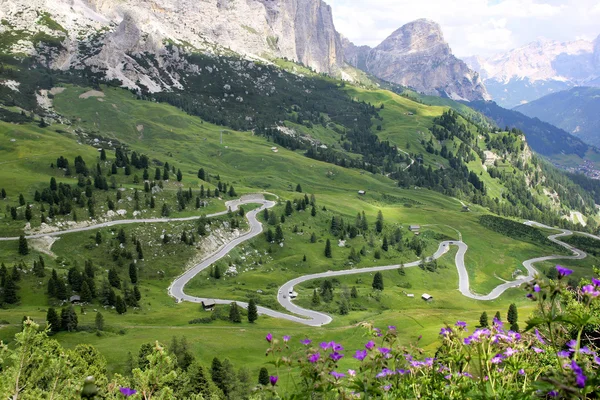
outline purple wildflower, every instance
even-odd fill
[[[336,362],[342,358],[343,358],[344,355],[340,353],[336,352],[334,352],[330,354],[331,359],[335,362]]]
[[[321,344],[320,342],[320,346],[323,350],[327,350],[330,346],[330,343],[333,343],[331,342],[322,342]]]
[[[581,290],[584,295],[588,295],[592,297],[596,297],[600,296],[600,291],[596,290],[596,287],[592,285],[586,285],[582,287]]]
[[[306,346],[307,346],[313,341],[309,339],[303,339],[305,340],[301,340],[300,343]]]
[[[466,372],[462,372],[464,373],[462,375],[469,378],[473,378],[473,377],[470,373]]]
[[[584,374],[581,368],[576,362],[575,360],[572,360],[571,367],[574,372],[575,372],[576,376],[576,385],[580,388],[584,388],[587,378]]]
[[[503,324],[501,320],[500,320],[495,317],[494,316],[493,322],[493,326],[499,328],[497,329],[501,329],[503,328]]]
[[[364,360],[365,357],[366,359],[367,354],[368,354],[366,350],[357,350],[354,356],[353,357],[358,360],[360,361]]]
[[[440,335],[446,337],[450,335],[452,331],[450,328],[444,327],[446,328],[441,328]]]
[[[351,369],[348,370],[348,375],[354,377],[356,375],[356,371]]]
[[[465,345],[470,345],[474,340],[473,336],[469,336],[465,338],[464,339],[463,341]]]
[[[118,390],[126,397],[128,397],[136,394],[138,392],[134,389],[125,387],[122,387]]]
[[[378,348],[379,352],[380,352],[385,355],[389,353],[392,350],[388,348],[382,348],[380,347]]]
[[[565,358],[571,357],[570,356],[571,352],[570,351],[562,350],[558,352],[557,353],[558,357]]]
[[[404,375],[410,373],[410,370],[400,369],[399,369],[395,372],[400,375]]]
[[[526,375],[525,371],[524,369],[520,369],[518,372],[519,374],[523,376]]]
[[[424,364],[425,365],[430,367],[434,365],[433,364],[434,358],[426,358]]]
[[[492,358],[491,361],[492,364],[498,364],[502,362],[504,357],[503,356],[502,354],[498,354]]]
[[[575,349],[577,345],[577,341],[575,340],[569,340],[571,341],[567,342],[567,345],[571,351],[575,351],[573,350]]]
[[[284,343],[286,343],[290,340],[290,336],[288,335],[284,335],[283,338]]]
[[[534,298],[533,294],[529,293],[526,295],[527,298],[532,299]]]
[[[600,357],[596,356],[594,356],[594,362],[599,365],[600,365]]]
[[[509,357],[519,352],[515,350],[509,347],[510,348],[507,348],[504,354],[507,357]]]
[[[579,352],[582,354],[594,354],[592,350],[590,350],[588,346],[585,346],[581,348],[580,347]]]
[[[375,342],[371,341],[369,341],[366,345],[365,343],[365,347],[369,350],[373,349],[375,346]]]
[[[466,328],[467,326],[466,322],[462,321],[457,321],[455,325],[456,326],[460,328]]]
[[[592,284],[597,287],[599,287],[600,285],[600,279],[592,278]]]
[[[391,385],[389,384],[384,386],[383,387],[384,391],[386,391],[386,392],[390,390],[391,389]]]
[[[320,353],[315,353],[311,355],[310,354],[308,358],[309,362],[314,363],[316,363],[320,358]]]
[[[374,332],[376,333],[376,336],[381,337],[382,335],[381,330],[378,328],[374,328]]]
[[[345,377],[345,375],[346,374],[335,371],[331,371],[331,373],[330,374],[337,380],[343,377]]]
[[[549,397],[558,397],[558,392],[553,390],[554,391],[550,391],[547,395]]]
[[[443,377],[447,380],[450,380],[452,377],[452,375],[450,374]]]
[[[342,345],[334,342],[330,342],[332,350],[336,352],[343,351],[344,349]]]
[[[539,285],[540,284],[536,284],[533,286],[534,292],[538,293],[536,292],[540,292],[541,289]]]
[[[270,376],[269,379],[272,386],[275,386],[278,380],[278,376]]]
[[[534,330],[536,336],[538,340],[541,344],[546,344],[546,343],[537,329],[535,329],[535,332]]]
[[[540,354],[538,353],[543,353],[544,351],[544,350],[537,347],[533,347],[531,348],[535,351],[533,352]]]
[[[388,325],[388,330],[394,331],[396,330],[396,326],[394,326],[390,325],[389,327]]]
[[[267,342],[271,343],[273,338],[272,334],[270,333],[269,332],[266,336],[266,338]]]
[[[569,269],[563,267],[559,265],[557,265],[556,268],[559,274],[559,278],[561,278],[569,275],[573,273],[573,271]]]
[[[387,376],[391,376],[396,374],[396,372],[387,368],[383,368],[383,370],[375,376],[378,378],[382,378]]]

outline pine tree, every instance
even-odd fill
[[[317,212],[316,213],[316,209],[315,206],[312,206],[311,211],[311,216],[314,217],[315,217]]]
[[[111,285],[115,288],[120,289],[121,287],[121,281],[118,275],[117,271],[114,267],[109,270],[108,275],[108,280]]]
[[[17,286],[15,281],[11,275],[5,277],[4,282],[4,302],[8,304],[16,304],[19,300],[17,293]]]
[[[326,245],[324,253],[326,258],[332,258],[332,254],[331,243],[329,239],[326,240]]]
[[[81,301],[85,303],[90,303],[92,300],[92,294],[88,285],[87,281],[83,281],[82,285],[81,286],[81,291],[80,298],[81,296]]]
[[[302,189],[300,184],[297,184],[296,188],[296,192],[302,193]]]
[[[216,357],[214,357],[212,361],[211,368],[211,378],[212,380],[218,388],[222,389],[224,377],[223,376],[223,367],[221,361]]]
[[[7,195],[6,191],[3,187],[0,192],[0,196],[3,200],[4,199],[8,196]]]
[[[122,297],[119,295],[117,295],[116,298],[115,304],[115,308],[118,314],[124,314],[127,310],[126,304]]]
[[[100,231],[98,231],[95,236],[95,241],[97,245],[100,245],[102,242],[102,235]]]
[[[45,277],[45,265],[41,256],[40,257],[39,261],[34,261],[33,270],[35,276],[41,278]]]
[[[129,274],[131,283],[135,285],[138,281],[138,277],[136,264],[132,262],[129,266]]]
[[[383,276],[382,276],[381,272],[377,272],[374,276],[373,282],[372,285],[373,289],[382,291],[384,288]]]
[[[137,285],[135,285],[133,291],[133,295],[137,303],[138,302],[141,300],[141,294]]]
[[[320,299],[319,293],[318,295],[317,289],[314,289],[313,292],[312,301],[312,305],[316,306],[320,304],[321,300]]]
[[[256,302],[252,297],[249,301],[248,306],[248,320],[250,323],[254,323],[258,318],[258,314]]]
[[[52,333],[56,333],[60,331],[61,329],[61,323],[60,318],[58,314],[54,308],[50,307],[47,312],[46,319],[46,321]]]
[[[145,259],[144,258],[142,246],[140,241],[138,240],[137,239],[136,246],[136,251],[138,255],[138,259],[141,260]]]
[[[280,243],[284,241],[284,236],[283,231],[281,227],[281,225],[277,225],[275,233],[275,241],[278,243]]]
[[[312,243],[316,243],[317,239],[316,235],[314,232],[311,234],[310,241]]]
[[[232,184],[229,189],[229,193],[228,193],[230,197],[234,197],[238,195],[237,194]]]
[[[517,332],[519,331],[518,320],[518,313],[516,305],[513,302],[509,307],[507,315],[507,321],[511,324],[510,329],[511,330]]]
[[[497,311],[494,317],[494,319],[499,320],[497,321],[502,321],[500,312],[498,311]]]
[[[21,255],[25,255],[29,254],[29,250],[27,241],[24,236],[25,235],[21,235],[19,238],[19,254]]]
[[[265,386],[269,385],[270,382],[269,375],[267,368],[263,367],[262,367],[259,372],[258,383],[261,385]]]
[[[213,274],[215,279],[220,279],[221,277],[221,273],[219,265],[217,265],[214,267],[214,271]]]
[[[163,203],[161,214],[164,217],[169,217],[170,213],[169,207],[168,207],[166,203]]]
[[[389,247],[388,246],[388,241],[386,236],[384,236],[383,239],[382,247],[381,247],[383,251],[386,251],[387,252]]]
[[[382,222],[384,221],[383,216],[381,210],[379,210],[378,213],[376,222],[375,226],[377,234],[382,232],[384,223]]]
[[[204,169],[205,168],[200,168],[198,172],[198,178],[205,181],[206,179],[206,173]]]
[[[358,298],[358,292],[356,287],[354,285],[351,290],[351,298]]]
[[[480,315],[479,326],[481,328],[485,328],[489,327],[488,316],[486,311],[485,311]]]
[[[241,316],[238,306],[236,302],[234,302],[230,304],[229,317],[229,321],[235,323],[242,323]]]
[[[100,160],[102,161],[106,161],[107,159],[107,158],[106,154],[105,149],[102,148],[100,154]]]
[[[25,212],[25,217],[27,221],[31,221],[32,217],[32,209],[30,205],[27,205]]]
[[[182,181],[182,173],[180,169],[177,170],[176,178],[177,176],[177,181],[180,182]]]
[[[95,318],[95,326],[96,330],[101,331],[104,329],[104,319],[103,315],[99,312],[97,312]]]
[[[70,306],[62,309],[61,314],[61,329],[65,331],[72,332],[77,330],[78,322],[78,318],[73,306]]]
[[[293,207],[291,201],[288,200],[286,203],[285,211],[285,215],[287,216],[291,216],[293,212]]]

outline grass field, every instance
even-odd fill
[[[222,261],[222,266],[236,265],[238,275],[215,280],[202,273],[189,285],[189,294],[244,300],[253,295],[260,303],[275,308],[277,286],[298,275],[329,270],[401,263],[416,260],[420,256],[406,247],[382,252],[381,259],[375,259],[375,251],[381,247],[382,236],[370,234],[349,239],[342,248],[329,230],[332,216],[339,216],[352,225],[358,212],[364,212],[372,228],[379,210],[384,216],[386,236],[399,227],[405,240],[414,238],[407,226],[421,224],[426,256],[431,254],[443,238],[458,239],[459,232],[469,247],[465,260],[474,292],[485,293],[512,276],[523,260],[552,253],[551,248],[507,237],[483,227],[478,218],[488,212],[475,205],[465,214],[459,201],[425,189],[399,189],[394,181],[382,176],[323,163],[282,148],[275,154],[270,142],[249,132],[237,132],[201,121],[170,106],[137,100],[129,91],[103,87],[104,97],[78,98],[89,88],[69,87],[54,98],[55,109],[71,120],[71,125],[57,125],[44,129],[31,125],[17,126],[0,122],[0,163],[0,185],[10,193],[5,205],[16,205],[19,192],[31,203],[34,191],[46,187],[51,176],[69,181],[49,165],[61,154],[70,159],[82,154],[89,166],[95,166],[99,153],[91,144],[94,138],[124,142],[129,148],[182,169],[183,181],[167,183],[162,201],[172,201],[178,188],[198,191],[201,184],[214,188],[217,173],[223,181],[234,185],[238,194],[268,191],[282,197],[275,211],[281,216],[285,201],[315,194],[317,215],[311,218],[310,210],[292,213],[283,224],[284,247],[267,243],[262,235],[242,245]],[[246,365],[254,371],[264,364],[265,333],[290,334],[296,340],[308,336],[315,340],[341,340],[349,350],[361,346],[365,338],[359,322],[368,320],[379,326],[398,325],[402,342],[408,344],[422,335],[421,345],[431,354],[435,353],[437,333],[442,325],[461,319],[475,325],[482,311],[505,314],[510,303],[517,303],[522,322],[533,307],[524,300],[524,292],[515,288],[493,302],[478,302],[459,295],[452,253],[439,260],[440,269],[433,273],[412,267],[403,277],[395,271],[384,273],[385,290],[377,297],[371,290],[372,274],[339,278],[339,288],[356,286],[359,293],[358,305],[347,315],[334,315],[333,323],[320,329],[264,317],[254,324],[233,325],[223,321],[190,325],[188,321],[208,315],[195,304],[177,304],[166,294],[169,283],[207,249],[185,245],[176,240],[164,246],[159,239],[164,230],[177,239],[183,230],[191,232],[197,228],[193,222],[124,227],[127,237],[135,236],[144,243],[144,260],[140,262],[141,308],[119,316],[113,309],[102,310],[108,329],[100,337],[91,330],[59,334],[55,337],[68,348],[82,342],[94,345],[107,357],[111,372],[123,371],[128,351],[136,354],[141,344],[156,340],[168,342],[172,336],[185,335],[195,354],[207,365],[214,356],[231,358],[236,366]],[[386,92],[347,88],[348,93],[376,105],[385,104],[381,138],[393,141],[402,149],[424,154],[428,163],[444,163],[442,158],[425,152],[420,139],[444,108],[425,106]],[[102,229],[105,244],[94,246],[94,232],[64,235],[49,250],[33,246],[30,256],[19,257],[15,242],[0,242],[0,259],[9,266],[22,259],[30,267],[43,249],[52,251],[56,257],[44,253],[47,267],[63,274],[71,267],[92,259],[100,275],[114,264],[109,253],[114,247],[114,229]],[[24,314],[42,323],[48,307],[52,305],[45,292],[47,276],[42,281],[25,272],[19,289],[20,304],[0,310],[0,319],[14,325],[0,327],[0,338],[9,342]],[[20,233],[25,223],[5,214],[0,216],[3,235]],[[77,308],[80,326],[92,327],[97,303]],[[172,216],[183,216],[222,210],[223,200],[212,199],[207,209],[188,208]],[[337,138],[331,130],[318,128],[311,133],[319,140],[335,145]],[[127,190],[144,188],[121,173],[117,183]],[[298,304],[310,302],[312,282],[299,289]],[[350,247],[358,251],[365,245],[366,253],[358,264],[349,264]],[[205,168],[213,180],[210,184],[197,179],[198,168]],[[333,258],[322,257],[326,238],[333,242]],[[589,260],[582,260],[580,266],[583,277],[591,272]],[[424,291],[434,295],[435,300],[427,304],[418,298]],[[503,189],[486,182],[495,195]],[[131,213],[134,205],[126,200],[122,205]],[[310,233],[317,235],[317,243],[310,243]],[[125,260],[120,273],[126,280]],[[304,193],[292,191],[300,183]],[[406,298],[407,291],[415,294],[415,299]],[[365,190],[367,195],[359,196],[357,190]]]

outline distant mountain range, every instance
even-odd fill
[[[440,25],[427,19],[421,19],[402,26],[374,49],[367,46],[356,46],[347,39],[343,39],[344,54],[345,61],[353,66],[384,80],[409,87],[425,94],[446,97],[456,100],[488,100],[490,97],[478,74],[470,69],[465,63],[453,55],[449,45],[445,41]]]
[[[580,138],[587,143],[600,147],[600,88],[581,87],[577,87],[572,89],[548,95],[539,99],[524,105],[517,107],[516,110],[530,117],[535,117],[559,127],[572,134]]]
[[[575,86],[600,86],[600,35],[595,41],[578,40],[564,43],[546,40],[540,40],[502,54],[495,55],[489,58],[473,57],[465,58],[465,62],[473,69],[479,72],[493,100],[505,108],[512,108],[540,98],[546,95],[571,88]]]

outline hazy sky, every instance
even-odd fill
[[[334,20],[337,30],[356,44],[375,46],[403,24],[421,18],[431,19],[441,24],[445,37],[457,56],[478,55],[488,55],[518,47],[542,37],[549,39],[564,41],[574,40],[579,38],[591,40],[600,35],[600,0],[375,0],[324,0],[333,7]]]

